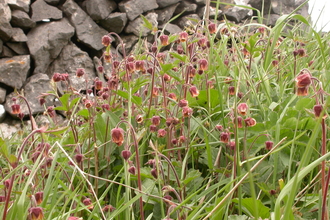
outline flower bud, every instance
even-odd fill
[[[122,157],[127,161],[130,157],[131,156],[131,152],[128,150],[123,150],[121,153]]]
[[[85,69],[81,68],[78,68],[76,71],[76,76],[78,77],[82,77],[85,73]]]
[[[152,176],[156,179],[158,178],[158,176],[156,168],[153,168],[151,171]]]
[[[265,147],[267,150],[271,150],[273,146],[273,142],[271,141],[266,141],[265,143]]]
[[[132,174],[133,175],[135,175],[136,171],[136,167],[133,165],[129,167],[128,172]]]
[[[83,203],[86,207],[87,205],[87,209],[92,210],[94,207],[90,198],[87,198],[83,200]]]
[[[83,155],[81,154],[76,154],[75,157],[75,159],[77,163],[81,163],[83,160]]]
[[[323,107],[322,105],[315,105],[313,109],[314,109],[314,113],[316,118],[320,117],[321,113],[322,113]]]
[[[180,100],[178,105],[180,106],[178,107],[184,107],[188,106],[188,101],[184,99],[182,99],[183,100]]]

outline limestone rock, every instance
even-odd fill
[[[1,104],[0,105],[0,122],[1,122],[5,119],[6,113],[4,106]]]
[[[16,10],[20,10],[24,11],[28,13],[29,12],[30,2],[32,1],[28,0],[7,0],[8,4],[9,5],[11,9]]]
[[[129,35],[122,36],[123,44],[124,42],[125,52],[127,56],[131,51],[134,46],[138,41],[139,37],[135,36],[137,35],[131,34]],[[120,47],[119,45],[119,51],[122,55],[123,54],[122,49],[121,45]],[[118,44],[116,44],[116,47],[118,47]]]
[[[27,41],[27,37],[23,31],[22,29],[18,28],[12,28],[13,32],[13,35],[10,41],[13,42],[25,42]]]
[[[171,6],[172,5],[180,2],[180,0],[158,0],[156,1],[159,6],[159,8],[163,8],[169,6]]]
[[[59,4],[60,0],[45,0],[45,2],[51,5],[54,5],[55,6]]]
[[[93,49],[98,50],[102,49],[104,47],[101,42],[101,40],[94,40],[97,39],[102,39],[102,37],[108,33],[107,31],[101,28],[88,16],[86,12],[85,12],[72,0],[68,0],[64,3],[63,8],[63,10],[66,16],[69,18],[70,22],[74,27],[76,31],[77,36],[79,40],[80,41],[89,47]]]
[[[235,7],[230,7],[230,8],[224,11],[224,16],[225,14],[226,18],[237,23],[241,22],[242,20],[248,18],[246,17],[250,17],[254,14],[253,13],[252,9],[249,9],[237,6],[233,6]],[[243,2],[240,2],[237,4],[244,5]],[[249,6],[251,5],[246,5]]]
[[[176,7],[175,14],[178,14],[183,12],[183,14],[192,14],[196,12],[197,10],[197,4],[194,4],[190,2],[192,1],[184,0],[182,1],[181,1],[177,8]]]
[[[39,24],[29,32],[27,36],[28,38],[27,44],[35,64],[35,68],[34,73],[45,73],[48,67],[53,60],[57,58],[63,47],[68,43],[69,39],[73,36],[74,32],[74,28],[70,24],[66,18],[61,20],[48,23]]]
[[[10,58],[6,58],[0,59],[0,82],[8,86],[13,88],[20,89],[23,85],[26,79],[29,72],[30,66],[30,56],[28,55],[24,55],[22,56],[15,56]]]
[[[158,17],[157,21],[159,25],[161,25],[167,23],[173,16],[174,12],[178,5],[179,4],[176,4],[169,6],[165,8],[157,10],[155,10],[155,12],[158,16]]]
[[[129,20],[132,21],[136,18],[141,14],[148,11],[158,8],[158,4],[157,4],[156,0],[150,0],[148,1],[144,0],[125,0],[119,3],[119,10],[126,13]]]
[[[133,21],[129,22],[128,26],[125,28],[125,32],[128,33],[132,33],[138,36],[146,37],[150,32],[151,34],[151,30],[146,27],[145,28],[145,24],[142,18],[140,16]],[[156,13],[152,12],[149,12],[145,17],[152,25],[153,27],[157,27],[157,20],[158,16]]]
[[[105,29],[109,32],[113,32],[118,33],[118,34],[122,32],[127,23],[127,18],[126,13],[114,12],[116,13],[111,13],[108,17],[102,20],[100,20],[99,24]]]
[[[29,51],[26,43],[24,42],[7,42],[6,45],[17,54],[20,55],[28,55],[29,53]]]
[[[41,21],[45,19],[55,20],[59,20],[63,18],[62,11],[61,11],[57,8],[48,4],[43,0],[37,0],[31,5],[32,13],[32,18],[31,16],[32,21],[36,22]]]
[[[110,0],[86,0],[84,3],[86,10],[90,17],[95,21],[106,19],[111,13],[113,11],[117,8],[117,4],[114,1]]]
[[[3,46],[3,42],[0,38],[0,55],[2,52]]]
[[[13,12],[12,10],[12,17],[10,22],[13,27],[19,27],[23,29],[30,29],[36,26],[36,23],[30,19],[29,15],[26,12],[18,10],[14,10]]]
[[[164,28],[165,28],[164,33],[168,35],[170,34],[174,34],[182,32],[182,30],[179,26],[174,24],[168,23],[169,24],[165,24],[164,27],[162,26],[159,27]]]
[[[212,7],[211,5],[209,15],[210,20],[211,19],[215,19],[216,14],[217,16],[218,21],[222,16],[223,14],[221,10],[219,10],[217,11],[216,7]],[[197,9],[197,13],[201,19],[202,18],[203,18],[205,12],[205,8],[207,7],[203,6],[205,7],[200,7]]]
[[[4,45],[2,49],[2,51],[0,57],[1,58],[10,58],[15,56],[16,55],[17,55],[15,52],[8,47]]]
[[[0,137],[5,138],[10,138],[16,134],[17,136],[18,132],[18,131],[22,130],[21,126],[20,125],[21,122],[17,120],[16,121],[12,121],[6,120],[4,122],[0,123]]]
[[[191,14],[181,17],[175,21],[174,21],[180,28],[185,29],[183,28],[188,27],[196,25],[201,19],[197,14]]]
[[[38,97],[40,96],[40,94],[51,90],[50,79],[46,74],[39,73],[34,75],[33,75],[29,78],[28,79],[22,91],[25,98],[27,99],[33,115],[42,113],[45,111],[44,106],[40,105]],[[13,92],[13,93],[9,94],[6,100],[5,107],[6,111],[12,115],[12,116],[17,117],[11,113],[12,97],[16,96],[17,95]],[[22,102],[21,107],[21,112],[25,114],[23,115],[27,115],[29,114],[29,110],[26,104]],[[44,105],[49,106],[53,105],[53,101],[51,96],[50,96],[46,98],[46,103]]]
[[[87,79],[90,82],[87,84],[91,85],[96,75],[95,69],[92,60],[87,53],[81,50],[74,44],[70,42],[70,43],[65,46],[62,50],[58,57],[52,63],[49,67],[47,71],[47,76],[52,77],[55,72],[62,73],[68,73],[70,77],[70,82],[72,87],[78,90],[83,89],[81,90],[86,90],[86,84],[85,80]],[[81,78],[76,77],[76,70],[79,68],[85,68],[85,73],[84,77],[79,77]]]
[[[11,38],[13,34],[12,31],[12,27],[10,24],[11,17],[11,13],[10,9],[6,3],[2,2],[0,4],[0,39],[7,41]]]
[[[6,96],[6,92],[7,94],[6,89],[0,87],[0,102],[1,104],[5,102]]]

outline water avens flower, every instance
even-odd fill
[[[111,130],[112,143],[113,142],[117,144],[117,146],[121,146],[123,144],[124,140],[124,130],[121,128],[115,128]]]

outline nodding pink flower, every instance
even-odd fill
[[[135,70],[135,63],[133,62],[128,62],[126,65],[126,69],[128,73],[133,73]]]
[[[311,76],[309,72],[303,72],[303,71],[296,77],[295,82],[296,80],[296,84],[298,88],[307,87],[311,85],[312,79],[311,81]]]
[[[240,103],[237,107],[237,112],[241,115],[245,116],[248,110],[248,105],[245,103]]]
[[[15,114],[19,114],[21,112],[20,105],[18,104],[14,104],[10,107],[12,108],[12,113]]]
[[[229,91],[229,95],[235,95],[235,91],[236,93],[235,88],[234,86],[229,86],[228,91]]]
[[[76,76],[78,77],[82,77],[85,73],[85,69],[81,68],[78,68],[76,71]]]
[[[38,205],[40,205],[42,203],[43,199],[43,192],[37,192],[37,194],[36,192],[34,196],[37,204]]]
[[[157,133],[157,137],[165,137],[166,133],[167,133],[165,129],[159,129]]]
[[[235,141],[230,141],[228,144],[228,146],[231,150],[235,150],[236,146],[236,145]]]
[[[189,91],[190,93],[193,98],[198,97],[199,93],[199,90],[195,87],[197,86],[191,86],[189,89]]]
[[[108,104],[102,104],[101,108],[102,108],[103,111],[109,111],[110,109],[110,105]]]
[[[123,158],[127,161],[130,157],[131,156],[131,152],[128,150],[123,150],[121,153]]]
[[[114,61],[113,62],[113,66],[115,69],[119,67],[120,63],[120,62],[116,60]]]
[[[182,108],[182,111],[183,117],[190,117],[191,116],[193,111],[190,107],[186,106]]]
[[[169,82],[171,79],[171,78],[168,74],[164,74],[163,77],[163,78],[165,82]]]
[[[128,172],[132,174],[133,175],[135,175],[136,171],[136,167],[133,165],[129,167]]]
[[[137,120],[135,121],[139,124],[143,122],[143,116],[140,114],[138,114],[135,119]]]
[[[204,70],[202,71],[206,71],[208,68],[208,61],[206,59],[202,59],[200,60],[199,61],[199,69]]]
[[[238,128],[242,128],[243,126],[242,121],[243,123],[243,118],[240,116],[238,116],[237,119],[237,126]],[[234,121],[234,124],[236,124],[236,121]]]
[[[109,93],[105,92],[102,93],[102,98],[103,100],[107,100],[109,97]]]
[[[102,211],[103,209],[103,212],[113,212],[116,208],[111,205],[105,205],[107,206],[103,207]]]
[[[62,79],[62,77],[60,73],[54,73],[53,77],[52,78],[53,81],[56,82],[60,82]]]
[[[101,80],[97,79],[95,81],[95,89],[98,90],[102,90],[103,86],[103,82]]]
[[[180,142],[178,143],[184,143],[186,141],[186,137],[182,135],[180,136],[178,141]]]
[[[160,88],[154,87],[152,91],[152,97],[157,97],[159,93],[159,89]]]
[[[313,107],[315,116],[316,118],[320,117],[321,114],[323,109],[323,106],[319,104],[320,105],[316,105]]]
[[[108,63],[110,63],[112,59],[112,56],[110,52],[105,51],[103,55],[104,61]]]
[[[182,32],[179,34],[179,38],[180,42],[186,42],[188,38],[188,33],[186,32]]]
[[[158,176],[156,168],[153,168],[151,171],[152,176],[157,179]]]
[[[216,33],[216,24],[211,22],[208,26],[209,33],[212,34]]]
[[[175,101],[177,100],[177,98],[175,94],[176,93],[169,93],[168,96],[169,98]]]
[[[225,131],[226,132],[222,132],[220,135],[220,141],[224,143],[229,143],[230,137],[230,133]]]
[[[169,37],[166,35],[161,35],[160,37],[160,41],[162,46],[167,46],[169,43]]]
[[[206,45],[207,40],[204,36],[203,38],[200,38],[197,43],[199,47],[200,47],[204,48]]]
[[[157,126],[153,125],[150,125],[149,128],[150,132],[156,132],[157,130]]]
[[[158,126],[159,125],[161,120],[160,116],[153,116],[151,119],[152,124],[156,126]]]
[[[100,74],[104,73],[104,67],[102,66],[98,66],[97,69],[98,73]]]
[[[46,111],[46,114],[50,116],[51,117],[55,117],[56,114],[53,106],[49,106]]]
[[[223,126],[221,125],[216,125],[215,128],[217,131],[222,131],[223,130]]]
[[[111,130],[112,143],[113,142],[117,144],[117,146],[121,146],[123,144],[124,140],[124,130],[121,128],[115,128]]]
[[[307,56],[306,55],[306,50],[302,48],[297,50],[297,55],[301,57]]]
[[[81,163],[83,160],[83,155],[81,154],[76,154],[75,157],[75,159],[77,163]]]
[[[83,200],[83,203],[86,207],[87,205],[87,209],[92,210],[94,207],[90,198],[87,198]]]
[[[102,44],[106,47],[110,45],[112,41],[110,37],[111,36],[105,35],[102,37]]]
[[[178,54],[183,54],[184,52],[183,48],[180,44],[179,46],[178,44],[177,49]]]
[[[31,207],[33,208],[29,208],[29,216],[31,220],[40,220],[44,219],[43,209],[40,207]]]
[[[136,70],[144,72],[146,71],[145,65],[145,61],[143,60],[138,60],[135,62],[135,66]]]
[[[188,101],[186,99],[182,99],[180,100],[178,105],[180,106],[178,107],[184,107],[188,106]]]
[[[85,99],[84,104],[86,108],[91,108],[93,106],[93,102],[90,100],[89,99]]]
[[[250,118],[247,118],[243,121],[245,121],[245,125],[248,127],[252,127],[256,125],[256,120],[254,118],[248,117]]]
[[[266,141],[265,143],[265,147],[267,150],[271,150],[273,146],[273,142],[271,141]]]
[[[272,64],[274,67],[278,66],[279,61],[278,60],[274,60],[273,59]]]

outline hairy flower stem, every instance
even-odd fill
[[[322,200],[322,218],[320,219],[324,220],[328,219],[328,215],[327,204],[326,205],[327,199],[327,195],[329,184],[329,179],[330,169],[328,175],[327,180],[325,179],[326,167],[324,159],[321,164],[321,179],[322,195],[323,199]],[[321,152],[322,156],[326,154],[326,129],[325,120],[323,117],[321,122],[322,130],[322,147]]]
[[[16,177],[16,175],[15,173],[11,176],[10,180],[10,184],[7,192],[3,214],[2,220],[6,220],[6,215],[7,217],[8,210],[7,210],[9,205],[12,188]],[[28,141],[35,133],[39,133],[41,132],[40,129],[35,129],[25,138],[20,148],[17,157],[18,162],[20,158],[26,145],[27,145]],[[17,166],[17,164],[12,164],[12,167],[15,169]]]

